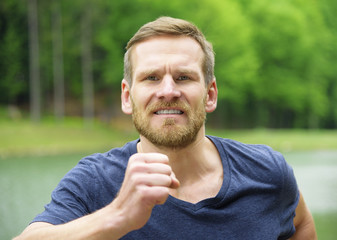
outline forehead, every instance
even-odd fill
[[[203,57],[204,59],[204,54],[201,47],[197,41],[190,37],[182,36],[158,36],[146,40],[136,44],[132,51],[132,60],[133,70],[137,71],[138,68],[143,68],[148,67],[153,68],[157,66],[170,64],[168,65],[172,66],[177,65],[181,67],[185,67],[192,66],[201,68]]]

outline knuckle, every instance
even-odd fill
[[[171,175],[171,174],[173,171],[171,166],[170,165],[166,165],[166,173],[167,175]]]
[[[133,155],[129,158],[129,164],[137,160],[137,154],[135,154]]]
[[[136,153],[132,155],[129,159],[129,163],[139,162],[143,162],[142,154],[138,153]]]
[[[129,167],[129,172],[134,173],[134,172],[138,172],[140,168],[140,165],[136,163],[132,164],[130,164]]]
[[[145,172],[147,171],[147,167],[146,164],[145,164],[141,162],[135,162],[131,163],[128,167],[128,171],[133,174],[136,173]]]
[[[138,174],[134,174],[130,176],[130,181],[132,185],[139,185],[141,184],[143,180],[142,180],[143,178]]]
[[[161,188],[161,194],[165,196],[168,195],[169,195],[169,189],[165,187],[163,188]]]
[[[163,179],[164,183],[165,186],[170,186],[172,181],[171,177],[167,175],[162,176],[164,177],[164,181]]]
[[[151,189],[148,187],[141,187],[137,189],[139,200],[141,202],[148,202],[152,200],[153,198],[151,193]]]
[[[149,194],[149,188],[147,187],[140,187],[136,190],[138,190],[139,195],[141,199],[146,198]]]

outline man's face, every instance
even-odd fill
[[[179,148],[184,147],[193,142],[196,138],[200,130],[204,125],[206,115],[205,104],[208,98],[202,68],[203,51],[197,42],[191,38],[187,37],[183,37],[161,36],[150,39],[135,45],[132,54],[133,78],[129,96],[131,103],[133,120],[136,128],[141,135],[157,146],[161,146],[173,148]]]

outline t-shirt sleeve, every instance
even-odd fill
[[[91,210],[88,206],[92,203],[93,196],[90,195],[95,191],[95,179],[92,173],[93,172],[89,161],[82,159],[77,166],[76,166],[66,174],[52,193],[51,198],[51,202],[45,206],[45,210],[40,214],[36,216],[32,222],[47,222],[55,225],[65,223],[83,216],[91,212]]]
[[[295,228],[293,222],[295,215],[295,211],[298,204],[300,195],[292,167],[286,162],[284,158],[280,153],[276,153],[276,158],[279,160],[277,161],[281,171],[282,181],[282,187],[280,191],[279,204],[279,214],[281,234],[281,239],[287,239],[291,237],[295,232]]]

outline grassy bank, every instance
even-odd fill
[[[337,130],[316,130],[294,129],[256,129],[252,130],[208,130],[207,132],[210,134],[220,136],[226,138],[234,139],[245,143],[262,144],[268,145],[279,151],[283,152],[305,150],[305,151],[312,150],[312,151],[319,150],[333,150],[337,149]]]
[[[108,125],[97,122],[90,124],[85,124],[82,119],[73,118],[69,118],[61,122],[56,122],[52,119],[45,119],[38,124],[32,124],[29,120],[11,121],[0,121],[0,157],[4,158],[13,156],[34,155],[52,155],[59,154],[86,153],[100,151],[104,151],[116,146],[119,146],[129,140],[136,138],[137,135],[132,126],[128,126],[119,120]]]
[[[39,124],[33,124],[28,120],[11,121],[7,120],[0,120],[0,158],[13,156],[32,155],[45,155],[79,153],[86,153],[100,151],[104,151],[116,146],[119,146],[130,140],[139,137],[129,119],[116,119],[107,124],[96,122],[90,125],[85,125],[81,119],[67,118],[62,123],[58,123],[51,119],[45,119]],[[267,144],[277,150],[284,152],[298,150],[320,150],[337,149],[337,130],[274,130],[266,129],[244,130],[213,130],[208,128],[207,134],[215,135],[248,143]]]

